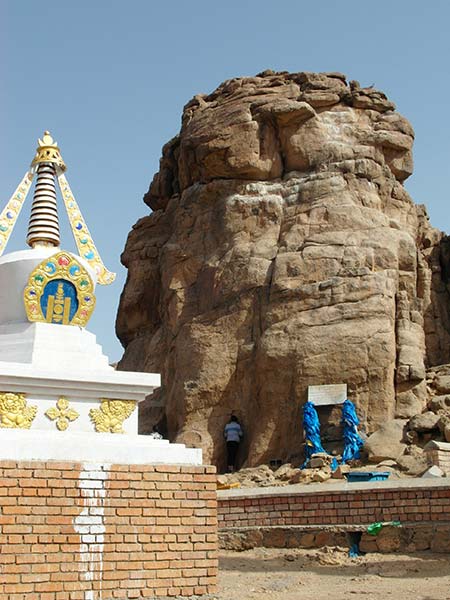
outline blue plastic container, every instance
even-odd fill
[[[386,480],[389,476],[391,472],[381,472],[369,471],[367,472],[352,472],[345,474],[345,476],[349,482],[356,482],[375,481]]]

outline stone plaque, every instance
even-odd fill
[[[317,406],[341,404],[347,399],[347,384],[332,384],[330,385],[308,386],[308,400]]]

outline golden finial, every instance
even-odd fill
[[[60,172],[64,172],[66,170],[66,166],[61,156],[61,154],[56,141],[54,141],[49,131],[45,131],[42,139],[38,139],[38,147],[36,151],[36,154],[30,166],[34,166],[40,163],[53,163],[59,168]]]

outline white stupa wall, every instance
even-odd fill
[[[25,394],[27,406],[37,406],[36,414],[29,429],[12,429],[0,427],[0,459],[15,460],[47,460],[102,461],[139,464],[158,463],[202,464],[201,450],[189,449],[182,445],[138,435],[138,403],[160,386],[159,374],[116,371],[109,363],[94,335],[82,327],[28,321],[24,307],[23,294],[31,272],[44,260],[60,251],[58,247],[37,247],[32,249],[7,254],[0,258],[0,393]],[[96,431],[89,412],[93,409],[100,409],[102,399],[136,401],[136,408],[121,424],[122,433],[105,433]],[[70,407],[80,415],[68,423],[67,430],[61,431],[45,412],[56,407],[60,397],[66,397]],[[88,271],[95,283],[96,275],[87,262],[76,256]]]
[[[157,440],[145,435],[133,436],[103,433],[89,434],[69,431],[57,432],[11,429],[0,429],[0,460],[33,461],[45,461],[52,460],[77,463],[92,462],[115,464],[167,464],[202,465],[202,450],[195,448],[187,448],[182,444],[171,443],[167,440]]]
[[[5,325],[0,325],[0,361],[32,364],[37,368],[48,370],[50,366],[57,367],[59,371],[68,375],[72,372],[84,371],[113,370],[108,361],[108,357],[103,352],[101,347],[96,341],[96,336],[81,327],[66,325],[57,325],[46,323],[15,322]]]

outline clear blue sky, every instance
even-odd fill
[[[111,360],[117,360],[123,352],[114,332],[115,314],[126,274],[119,259],[132,224],[150,211],[141,200],[158,165],[162,145],[178,132],[183,105],[196,93],[208,93],[226,78],[255,74],[267,68],[294,71],[341,71],[365,85],[373,85],[386,92],[416,129],[415,172],[406,185],[415,202],[427,204],[433,225],[450,233],[450,216],[446,176],[450,170],[449,64],[450,54],[450,2],[443,0],[379,0],[375,3],[362,0],[277,0],[226,0],[155,1],[149,0],[80,0],[74,1],[0,0],[0,128],[0,203],[4,205],[33,157],[37,138],[48,128],[58,141],[68,168],[67,176],[107,267],[119,274],[115,285],[97,288],[97,309],[89,325]],[[8,251],[23,248],[29,205],[25,207]],[[66,227],[62,245],[70,250],[76,248]]]

